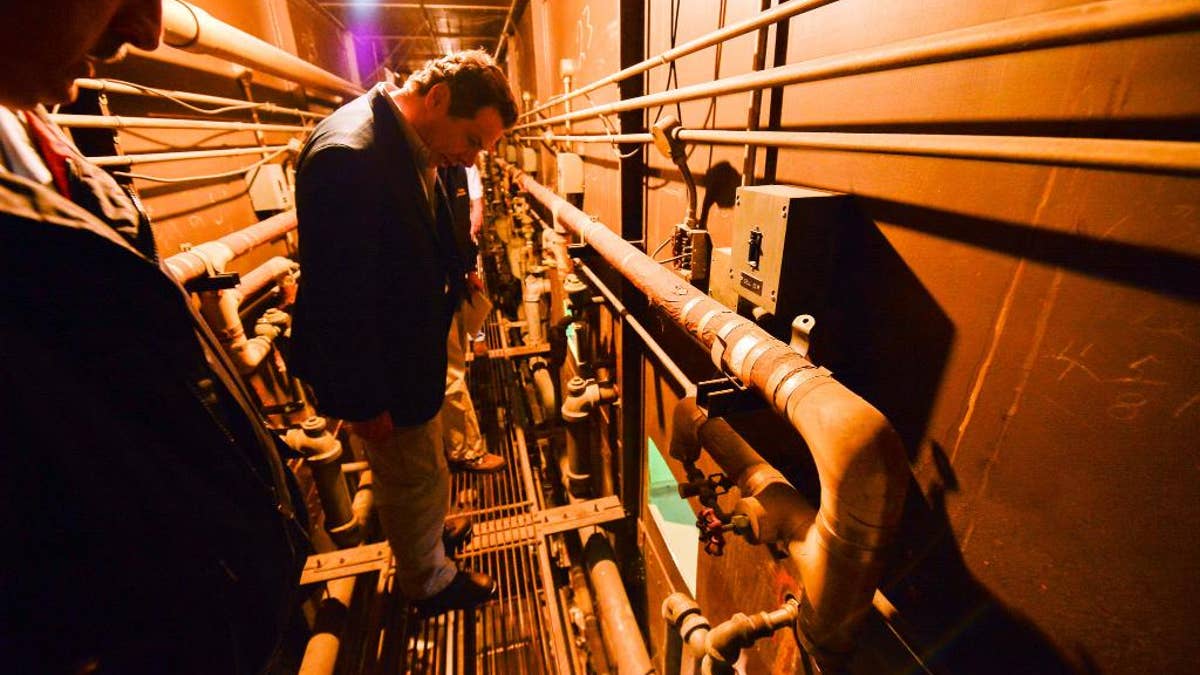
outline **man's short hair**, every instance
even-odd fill
[[[429,62],[422,68],[409,76],[405,85],[424,95],[435,84],[446,82],[451,92],[449,115],[462,118],[473,118],[481,108],[492,106],[497,110],[506,128],[514,125],[517,117],[517,106],[504,74],[489,55],[481,50],[467,50],[454,53]]]

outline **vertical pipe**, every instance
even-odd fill
[[[615,658],[619,675],[644,675],[652,673],[654,669],[615,562],[613,550],[604,534],[596,531],[587,539],[584,549],[585,560],[590,579],[598,597],[602,632]]]
[[[748,143],[745,148],[742,175],[742,186],[755,185],[755,178],[757,146]],[[763,26],[758,30],[752,67],[753,71],[760,71],[764,68],[766,56],[766,48],[769,30],[769,26]],[[747,131],[757,131],[760,126],[762,95],[762,89],[755,89],[752,93],[747,119]],[[766,11],[770,8],[772,0],[760,0],[760,13]]]

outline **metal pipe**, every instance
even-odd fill
[[[295,133],[305,133],[309,128],[298,125],[291,125],[226,121],[178,119],[146,117],[130,117],[91,115],[50,114],[51,121],[61,126],[77,128],[97,128],[114,129],[137,128],[180,129],[245,131],[271,131]]]
[[[680,675],[685,654],[692,665],[690,672],[698,673],[701,660],[704,656],[707,638],[710,628],[709,622],[701,613],[698,603],[686,592],[675,592],[666,597],[661,606],[661,613],[666,623],[667,646],[664,656],[664,675]]]
[[[691,40],[615,73],[565,94],[550,99],[544,103],[522,114],[522,117],[530,116],[562,103],[570,99],[596,90],[603,86],[621,81],[645,72],[656,66],[668,64],[682,57],[741,35],[831,3],[835,0],[791,0],[771,10],[761,12],[752,17]],[[530,125],[516,126],[518,130]]]
[[[162,5],[163,43],[187,51],[208,54],[240,64],[248,68],[264,72],[313,88],[343,95],[357,96],[364,92],[360,87],[258,38],[218,20],[200,8],[181,0],[165,0]]]
[[[79,88],[117,94],[158,97],[193,103],[208,104],[239,109],[253,109],[261,112],[292,115],[307,118],[321,119],[327,115],[281,106],[267,102],[253,104],[244,100],[175,90],[168,90],[102,79],[80,78],[74,81]]]
[[[660,106],[690,100],[727,95],[753,90],[955,60],[1106,40],[1149,33],[1187,30],[1200,24],[1200,0],[1148,3],[1143,0],[1103,0],[915,38],[745,74],[596,106],[517,126],[516,130],[541,127],[626,111]]]
[[[327,430],[327,423],[324,417],[314,416],[302,421],[300,428],[289,429],[284,439],[287,444],[302,455],[312,474],[325,518],[325,528],[335,543],[342,548],[359,544],[362,539],[362,532],[339,461],[343,450],[341,442]]]
[[[1195,142],[1061,137],[972,135],[763,131],[685,130],[679,131],[679,137],[687,142],[721,145],[754,145],[798,149],[877,153],[999,161],[1015,161],[1038,164],[1146,171],[1159,171],[1189,174],[1200,173],[1200,145]],[[589,143],[608,143],[607,136],[551,136],[546,138]],[[650,134],[629,134],[619,138],[626,143],[652,143]]]
[[[542,324],[541,307],[542,297],[550,292],[551,287],[549,280],[544,277],[529,273],[523,280],[523,304],[525,311],[527,334],[527,345],[534,345],[543,343],[546,339]]]
[[[880,574],[877,564],[898,533],[904,498],[911,475],[899,436],[880,412],[795,351],[754,324],[683,281],[600,223],[577,209],[528,176],[513,170],[522,187],[552,211],[554,220],[578,234],[669,317],[710,349],[714,363],[761,395],[804,438],[815,461],[821,486],[821,509],[804,542],[804,549],[792,551],[814,591],[801,609],[801,627],[821,649],[848,650],[855,623],[869,605]],[[832,588],[846,591],[835,598],[820,592]]]
[[[569,576],[573,599],[572,617],[582,633],[589,657],[588,661],[591,671],[596,675],[608,675],[610,671],[610,659],[603,641],[600,625],[595,615],[593,598],[584,572],[578,565],[572,565],[569,570]]]
[[[655,672],[614,560],[614,553],[605,535],[601,532],[596,532],[588,538],[584,547],[584,555],[589,576],[599,602],[602,633],[614,656],[619,675],[645,675]]]
[[[508,38],[509,30],[513,28],[513,23],[515,19],[516,6],[520,0],[512,0],[507,12],[504,23],[499,34],[497,45],[493,54],[493,60],[499,62]]]
[[[356,584],[357,576],[351,576],[330,581],[326,583],[327,594],[317,612],[313,635],[309,640],[297,675],[330,675],[334,673],[341,642],[341,635],[346,627],[350,604]]]
[[[543,412],[546,419],[552,419],[557,411],[556,396],[553,376],[550,370],[548,361],[544,357],[536,356],[531,358],[529,363],[534,387],[537,394],[537,401]]]
[[[288,144],[274,146],[255,146],[235,147],[207,150],[170,152],[88,157],[89,161],[98,166],[104,167],[154,163],[196,159],[203,159],[238,156],[285,151],[289,148]]]
[[[194,246],[187,250],[169,257],[164,262],[164,267],[179,283],[185,284],[209,272],[222,272],[227,264],[233,259],[260,245],[277,239],[296,228],[296,210],[288,210],[250,226],[226,235],[219,239]]]
[[[592,468],[591,455],[591,414],[596,406],[615,401],[619,395],[612,384],[604,384],[574,376],[567,384],[567,389],[561,409],[561,418],[565,425],[567,433],[567,456],[568,460],[567,485],[569,493],[575,497],[586,497],[591,495]]]
[[[298,268],[298,263],[288,258],[281,256],[275,256],[241,277],[241,280],[236,289],[241,296],[240,303],[244,303],[245,299],[255,295],[272,284],[283,275],[295,272]]]
[[[632,316],[616,296],[595,274],[585,263],[578,259],[573,259],[574,266],[588,278],[590,284],[598,290],[612,309],[640,338],[650,352],[682,389],[685,397],[695,397],[697,390],[695,383],[690,380],[656,340],[649,333],[636,318]]]

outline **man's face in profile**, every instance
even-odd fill
[[[10,66],[0,69],[0,104],[26,109],[38,103],[70,102],[77,95],[74,79],[94,75],[93,64],[120,57],[126,44],[150,51],[158,46],[161,32],[161,0],[22,0],[6,4],[4,21],[0,23],[0,59]]]

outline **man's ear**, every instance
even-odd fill
[[[425,100],[427,109],[433,112],[444,114],[448,114],[451,93],[448,85],[444,82],[440,82],[430,87],[425,96]]]

